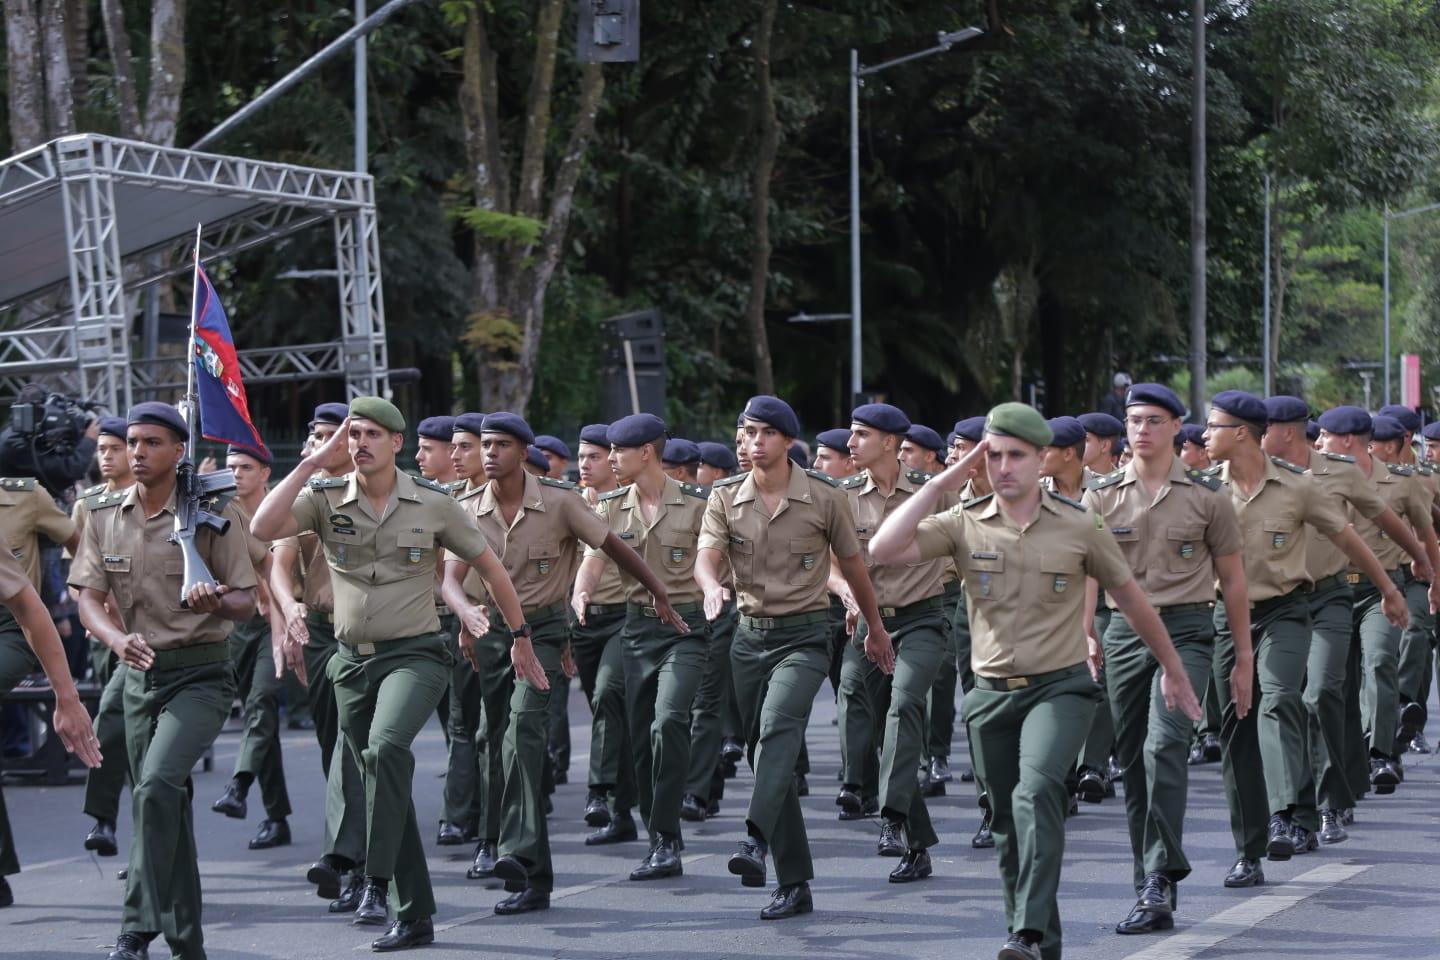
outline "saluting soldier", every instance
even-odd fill
[[[99,766],[87,772],[83,810],[96,821],[84,841],[84,848],[104,857],[117,856],[118,850],[115,829],[122,789],[128,777],[123,700],[125,666],[114,653],[92,634],[90,638],[92,673],[102,691],[94,723],[94,730],[103,759]],[[103,507],[134,484],[126,449],[126,420],[122,417],[104,417],[99,420],[97,439],[97,461],[102,483],[85,490],[76,501],[70,516],[81,534],[93,507]]]
[[[327,783],[323,830],[323,855],[307,870],[307,880],[316,885],[316,895],[329,901],[330,913],[352,913],[357,908],[364,886],[363,864],[366,844],[365,793],[357,758],[340,731],[338,707],[328,664],[336,652],[334,587],[324,547],[316,531],[309,531],[271,543],[271,593],[284,612],[287,640],[302,644],[308,705],[320,751],[321,768]],[[315,406],[302,456],[323,448],[349,415],[347,403],[329,402]],[[347,444],[334,444],[319,470],[321,480],[342,477],[353,470]]]
[[[401,473],[395,461],[405,442],[405,419],[392,403],[376,396],[353,400],[346,423],[268,494],[251,527],[261,539],[279,539],[314,530],[320,537],[331,569],[339,649],[329,662],[342,729],[363,770],[367,814],[366,879],[354,921],[358,925],[384,925],[388,919],[390,886],[396,895],[395,920],[371,948],[379,952],[396,950],[433,942],[434,899],[411,794],[414,766],[411,746],[448,685],[453,659],[452,648],[435,612],[434,579],[437,549],[446,548],[479,572],[508,625],[523,626],[521,611],[505,572],[464,510],[437,484]],[[311,477],[347,443],[356,469],[344,477],[311,481]],[[517,669],[543,680],[533,657],[519,657]]]
[[[876,563],[903,565],[950,555],[961,571],[971,620],[975,687],[963,704],[977,780],[991,799],[993,831],[1004,892],[1009,937],[997,955],[1004,960],[1059,960],[1062,948],[1057,893],[1064,846],[1065,778],[1102,696],[1089,671],[1084,633],[1092,608],[1086,605],[1085,577],[1097,580],[1163,666],[1160,691],[1167,709],[1179,708],[1192,717],[1200,711],[1180,657],[1170,643],[1164,625],[1142,594],[1116,542],[1098,513],[1040,488],[1040,450],[1054,440],[1042,415],[1026,405],[1008,402],[993,409],[986,420],[986,440],[920,490],[886,521],[869,545]],[[995,493],[934,515],[944,493],[958,491],[970,472],[984,466]]]
[[[729,560],[741,616],[732,648],[732,671],[755,782],[746,818],[746,835],[727,867],[747,886],[765,886],[768,856],[773,853],[778,889],[760,918],[777,919],[810,912],[814,908],[808,883],[814,873],[794,774],[810,710],[829,663],[827,578],[832,554],[871,628],[866,647],[887,673],[893,666],[893,654],[860,553],[848,502],[837,483],[818,471],[802,470],[789,462],[788,449],[800,426],[791,407],[776,397],[753,396],[743,411],[745,446],[753,469],[747,476],[726,480],[713,487],[702,529],[696,578],[704,590],[705,616],[712,621],[721,613],[726,597],[721,561]]]
[[[191,801],[191,772],[226,722],[236,691],[228,639],[232,623],[246,621],[255,613],[255,572],[240,506],[229,502],[220,516],[231,524],[223,535],[207,527],[196,530],[195,548],[215,581],[185,586],[182,550],[172,539],[177,506],[176,469],[184,457],[190,429],[175,407],[157,401],[136,404],[128,414],[127,447],[135,484],[121,499],[93,510],[70,572],[70,585],[80,591],[79,610],[86,628],[119,654],[127,666],[124,695],[127,745],[131,767],[133,829],[121,928],[110,960],[143,960],[151,941],[162,934],[175,957],[203,957],[202,904]],[[113,596],[120,624],[106,607],[106,595]]]
[[[1206,425],[1207,449],[1213,461],[1223,461],[1217,476],[1225,483],[1241,527],[1250,610],[1249,623],[1258,690],[1256,709],[1241,718],[1232,686],[1239,654],[1224,602],[1216,605],[1217,642],[1213,670],[1222,709],[1222,770],[1238,859],[1223,882],[1230,887],[1252,886],[1264,880],[1259,859],[1285,860],[1318,845],[1312,832],[1293,818],[1308,771],[1307,720],[1301,697],[1310,643],[1309,593],[1312,588],[1306,554],[1307,526],[1330,538],[1374,583],[1388,581],[1384,571],[1329,495],[1299,466],[1267,457],[1259,445],[1269,416],[1262,400],[1241,391],[1222,391],[1213,398]],[[1404,618],[1403,595],[1391,588],[1385,606]]]
[[[1158,612],[1193,689],[1202,690],[1212,667],[1215,641],[1214,606],[1216,583],[1231,615],[1235,665],[1231,676],[1235,718],[1243,720],[1250,710],[1253,665],[1241,535],[1235,511],[1218,479],[1186,466],[1174,452],[1186,407],[1172,390],[1158,383],[1131,384],[1125,396],[1127,438],[1136,456],[1126,467],[1096,481],[1082,501],[1106,521],[1148,603]],[[1116,752],[1121,765],[1137,902],[1115,929],[1119,934],[1140,934],[1172,929],[1177,885],[1192,872],[1182,845],[1188,790],[1188,752],[1193,730],[1192,719],[1165,706],[1159,688],[1159,664],[1128,617],[1112,614],[1104,637],[1090,639],[1097,666],[1104,663],[1108,704],[1113,718]]]
[[[551,682],[569,662],[565,596],[569,591],[580,542],[602,549],[624,571],[639,579],[655,597],[654,606],[665,623],[683,623],[668,604],[665,587],[639,556],[608,529],[568,482],[528,475],[520,468],[533,435],[528,424],[514,413],[487,414],[482,424],[482,448],[488,481],[473,512],[478,525],[494,546],[517,589],[526,620],[526,633],[513,637],[509,659],[523,658],[535,666],[517,675],[503,728],[501,820],[493,875],[505,881],[509,896],[494,907],[498,915],[513,915],[548,908],[554,881],[542,788],[547,752],[546,721]],[[504,644],[478,643],[480,672],[509,670],[496,656]],[[447,558],[447,590],[457,585],[462,568],[457,558]]]

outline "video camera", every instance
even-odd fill
[[[25,437],[39,453],[67,452],[75,447],[99,409],[97,404],[79,401],[67,395],[51,392],[38,401],[23,399],[11,406],[10,429],[15,438]]]
[[[0,476],[36,477],[55,498],[63,497],[68,486],[84,476],[93,456],[93,448],[82,447],[86,432],[101,408],[96,404],[81,401],[67,395],[49,391],[43,384],[31,383],[23,388],[11,408],[9,425],[0,433]]]

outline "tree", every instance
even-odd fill
[[[755,108],[758,148],[756,152],[751,183],[751,212],[753,237],[746,317],[751,341],[756,390],[762,394],[774,394],[774,376],[765,319],[765,305],[771,253],[769,222],[771,183],[777,157],[780,125],[777,117],[772,86],[770,56],[779,0],[759,0],[760,16],[753,45],[756,77]]]

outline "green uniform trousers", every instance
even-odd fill
[[[717,800],[723,793],[724,780],[719,771],[719,754],[725,732],[725,715],[731,698],[731,662],[730,653],[738,615],[733,600],[726,602],[720,614],[709,626],[711,636],[709,653],[699,687],[696,692],[690,715],[690,760],[684,792],[694,795],[704,807],[713,796]]]
[[[26,641],[23,633],[7,608],[0,606],[0,696],[7,694],[26,676],[41,671],[40,663]],[[3,790],[0,790],[0,878],[20,872],[18,858],[3,796]]]
[[[552,685],[548,718],[549,753],[554,771],[564,772],[568,773],[571,755],[569,707],[571,678],[561,672],[558,683]]]
[[[495,626],[484,636],[471,642],[479,666],[481,716],[475,739],[482,817],[479,830],[483,841],[497,842],[500,834],[503,785],[502,742],[510,717],[510,702],[514,689],[514,670],[510,660],[510,638],[502,626]]]
[[[1089,767],[1102,772],[1107,771],[1109,758],[1114,753],[1116,737],[1112,709],[1103,703],[1101,709],[1096,710],[1077,762],[1077,766]],[[1112,619],[1112,611],[1106,606],[1096,611],[1093,618],[1094,636],[1103,642]],[[1107,683],[1107,672],[1102,665],[1099,681],[1103,691]]]
[[[889,704],[889,687],[885,682],[887,678],[864,656],[862,627],[857,625],[857,642],[847,643],[844,653],[837,699],[837,722],[840,733],[840,751],[843,784],[867,798],[879,796],[880,772],[879,754],[884,723]]]
[[[93,727],[103,757],[101,766],[87,770],[83,810],[85,814],[98,820],[116,821],[118,815],[122,790],[129,776],[129,767],[125,742],[124,699],[125,675],[129,668],[106,647],[92,638],[92,666],[96,682],[103,686]]]
[[[1213,664],[1214,681],[1222,704],[1222,771],[1237,856],[1255,860],[1265,855],[1268,823],[1271,813],[1288,813],[1297,804],[1308,764],[1307,739],[1308,724],[1301,696],[1310,644],[1309,593],[1304,588],[1254,605],[1251,610],[1251,630],[1255,667],[1251,711],[1242,719],[1237,717],[1229,678],[1235,662],[1234,644],[1223,602],[1217,603],[1215,613],[1217,640]],[[1254,776],[1255,770],[1263,770],[1263,778]]]
[[[684,615],[691,632],[684,634],[632,607],[622,631],[624,680],[639,811],[653,843],[662,836],[680,837],[679,812],[690,764],[691,735],[690,726],[691,710],[709,658],[709,624],[700,608]]]
[[[1193,729],[1191,719],[1178,709],[1167,710],[1161,690],[1161,672],[1158,662],[1123,614],[1113,614],[1103,639],[1106,691],[1113,722],[1116,753],[1121,770],[1133,863],[1133,877],[1137,894],[1147,873],[1161,873],[1174,883],[1185,879],[1192,871],[1182,845],[1184,819],[1188,796],[1188,755]],[[1163,610],[1161,616],[1194,690],[1202,689],[1211,669],[1215,636],[1211,603],[1198,603]]]
[[[435,632],[375,644],[377,653],[366,657],[342,643],[327,667],[334,685],[341,729],[360,763],[365,796],[366,822],[365,875],[390,882],[397,918],[402,920],[425,919],[435,914],[435,903],[412,797],[414,766],[413,741],[429,720],[447,686],[454,658],[446,634]]]
[[[827,674],[830,657],[828,611],[820,611],[814,623],[796,622],[771,629],[757,629],[742,616],[731,647],[732,673],[754,784],[746,818],[749,834],[768,845],[779,885],[793,885],[813,879],[814,871],[794,772],[813,702]]]
[[[1345,760],[1343,774],[1353,796],[1357,801],[1370,793],[1370,751],[1363,724],[1360,695],[1362,660],[1361,644],[1358,636],[1354,634],[1353,618],[1358,601],[1352,611],[1352,637],[1346,662],[1344,697],[1344,728]],[[1359,588],[1352,588],[1352,593],[1358,597]]]
[[[503,735],[501,751],[503,778],[498,855],[517,857],[529,870],[529,887],[538,891],[550,892],[553,888],[554,879],[544,802],[548,768],[548,723],[550,690],[541,690],[526,681],[513,680],[509,719]],[[561,658],[567,635],[567,626],[563,613],[531,620],[533,649],[554,690],[559,688],[557,677],[562,675]]]
[[[937,669],[933,685],[927,697],[926,719],[927,723],[927,738],[921,761],[939,760],[948,761],[952,747],[956,715],[956,696],[959,678],[958,655],[950,634],[956,610],[961,602],[961,589],[958,581],[949,581],[944,588],[942,617],[946,643],[943,657]]]
[[[270,625],[265,617],[257,615],[246,622],[235,624],[230,636],[231,651],[235,661],[238,695],[243,704],[244,725],[234,770],[235,774],[251,774],[259,786],[266,819],[283,820],[292,812],[285,780],[279,732],[279,699],[284,684],[276,677]]]
[[[1395,756],[1394,745],[1399,708],[1398,661],[1402,631],[1387,621],[1382,610],[1380,593],[1367,580],[1355,588],[1355,607],[1354,628],[1359,635],[1361,660],[1359,697],[1363,732],[1369,738],[1371,754]],[[1405,578],[1402,570],[1391,571],[1391,579],[1400,590],[1405,590]]]
[[[358,760],[346,738],[341,735],[339,714],[334,683],[327,668],[338,649],[331,618],[328,614],[313,613],[307,618],[308,642],[303,649],[308,681],[307,702],[320,752],[322,771],[326,779],[326,799],[324,829],[324,852],[358,863],[364,863],[366,842],[366,805],[364,784]]]
[[[174,957],[184,960],[203,960],[205,955],[201,925],[202,897],[194,833],[191,772],[211,747],[227,719],[236,694],[235,671],[228,655],[213,662],[175,668],[126,671],[124,698],[127,748],[132,776],[132,834],[123,907],[122,932],[163,934]]]
[[[467,659],[457,654],[449,682],[446,724],[448,733],[446,773],[442,795],[442,819],[467,829],[478,826],[481,814],[480,757],[476,744],[481,720],[480,677]],[[457,642],[459,631],[459,618],[450,615],[441,618],[441,631],[449,637],[452,644]]]
[[[879,780],[879,793],[882,817],[903,823],[909,849],[928,849],[938,842],[925,799],[918,787],[916,772],[926,745],[925,706],[941,665],[952,650],[941,603],[924,610],[925,600],[912,606],[913,612],[884,621],[891,636],[896,656],[893,674],[885,676],[875,664],[865,661],[887,689],[888,705],[884,713]],[[857,645],[862,645],[869,626],[862,623],[862,629],[857,631]]]
[[[1318,829],[1318,809],[1341,810],[1355,806],[1355,799],[1346,776],[1346,675],[1352,640],[1353,592],[1345,573],[1319,581],[1310,597],[1311,640],[1302,699],[1307,715],[1307,753],[1310,763],[1308,780],[1303,784],[1295,815],[1296,822],[1312,831]]]
[[[1068,802],[1065,780],[1103,694],[1083,663],[1032,679],[1029,686],[1013,690],[989,690],[986,678],[979,678],[963,705],[977,783],[990,798],[995,846],[1001,876],[1009,932],[1032,931],[1042,934],[1041,952],[1045,960],[1060,960],[1062,941],[1057,896],[1064,850],[1065,813]]]
[[[590,791],[613,796],[615,812],[630,811],[637,803],[635,768],[628,724],[621,634],[625,624],[624,604],[592,606],[585,625],[571,624],[572,654],[584,693],[592,711],[591,737],[587,782]]]
[[[1429,583],[1414,578],[1408,568],[1403,568],[1404,588],[1411,621],[1401,635],[1397,666],[1398,708],[1410,703],[1417,703],[1425,711],[1428,691],[1425,681],[1428,676],[1436,626],[1436,616],[1430,612],[1428,596]],[[1403,743],[1398,736],[1398,716],[1397,712],[1397,733],[1392,754],[1399,757],[1409,749],[1408,738]]]

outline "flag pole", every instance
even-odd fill
[[[186,361],[186,390],[184,402],[189,438],[187,442],[186,456],[193,464],[195,454],[198,425],[198,401],[194,366],[196,347],[196,331],[200,292],[199,282],[200,262],[200,246],[202,225],[197,222],[194,251],[194,267],[192,273],[192,305]]]

